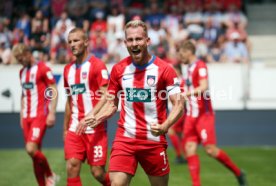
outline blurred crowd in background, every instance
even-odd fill
[[[177,52],[179,44],[185,40],[189,39],[193,39],[196,43],[197,48],[196,55],[207,63],[249,63],[251,45],[247,35],[246,28],[248,23],[244,6],[242,0],[134,0],[136,1],[128,0],[16,0],[10,1],[0,0],[0,63],[5,64],[17,64],[11,53],[12,46],[17,43],[24,43],[31,47],[34,56],[39,60],[54,64],[64,64],[74,60],[66,41],[68,33],[73,27],[81,27],[87,32],[90,42],[89,51],[106,63],[115,63],[127,56],[128,52],[124,44],[124,24],[130,20],[139,19],[145,21],[148,25],[148,33],[151,40],[151,44],[150,49],[152,53],[160,57],[169,63],[178,64]]]

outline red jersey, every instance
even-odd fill
[[[54,84],[55,82],[53,75],[50,69],[46,64],[42,62],[39,62],[30,67],[23,67],[20,71],[20,80],[22,88],[23,104],[22,108],[23,112],[23,118],[33,118],[41,116],[46,116],[48,113],[48,109],[49,101],[45,96],[45,91],[47,87],[51,84]]]
[[[177,93],[180,93],[179,82],[176,74],[173,68],[168,64],[159,58],[154,56],[153,56],[149,62],[143,66],[138,66],[132,62],[131,57],[127,57],[115,65],[114,66],[111,73],[108,89],[109,93],[117,96],[119,91],[122,93],[121,102],[121,109],[115,141],[134,142],[139,142],[142,144],[155,143],[157,142],[166,144],[165,134],[157,137],[152,135],[150,128],[151,123],[158,123],[160,124],[164,122],[167,116],[166,110],[167,100],[167,96]]]
[[[199,60],[193,63],[187,67],[186,71],[183,75],[185,80],[184,92],[188,91],[192,91],[199,86],[199,84],[200,80],[204,79],[208,79],[208,74],[206,65],[203,61]],[[197,96],[190,96],[186,102],[186,115],[189,116],[194,117],[198,117],[200,114],[208,112],[213,113],[213,107],[212,109],[211,99],[209,94],[208,91],[206,91]]]
[[[71,116],[69,124],[69,131],[75,132],[78,124],[80,120],[84,118],[86,114],[93,110],[93,109],[101,98],[100,92],[98,92],[100,87],[108,84],[108,73],[105,64],[99,59],[93,56],[87,58],[87,60],[80,65],[78,65],[74,62],[67,64],[64,69],[64,86],[68,96],[68,93],[71,98],[70,107],[71,112]],[[105,125],[101,124],[94,129],[87,127],[86,133],[93,133],[96,131],[106,131]]]

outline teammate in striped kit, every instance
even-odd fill
[[[108,82],[108,74],[105,64],[97,58],[88,53],[88,38],[82,29],[74,28],[69,32],[68,39],[68,43],[76,60],[66,65],[64,69],[64,86],[68,96],[66,106],[64,122],[64,134],[65,142],[64,146],[65,154],[65,158],[67,162],[67,186],[81,186],[80,171],[82,162],[86,159],[91,168],[92,175],[100,182],[104,185],[110,185],[109,176],[105,172],[105,168],[107,153],[107,138],[106,123],[102,122],[99,126],[93,129],[89,127],[84,127],[83,118],[89,113],[96,114],[105,102],[105,99],[101,99],[102,95],[105,94]]]
[[[87,125],[94,127],[115,113],[119,101],[118,96],[121,95],[121,112],[115,139],[112,148],[110,160],[109,173],[112,185],[129,185],[132,177],[135,173],[139,162],[146,173],[152,186],[164,186],[168,185],[169,173],[170,170],[166,151],[167,145],[165,134],[171,125],[176,122],[181,115],[183,110],[183,100],[181,97],[178,79],[174,69],[161,59],[148,53],[148,47],[150,43],[150,39],[147,34],[147,28],[145,23],[139,20],[134,20],[126,24],[125,29],[125,42],[130,56],[124,59],[114,66],[111,73],[108,91],[107,102],[98,114],[86,118],[85,121]],[[167,118],[166,111],[167,95],[174,106]]]
[[[182,134],[185,118],[185,114],[184,112],[180,119],[171,127],[169,128],[168,132],[168,136],[171,142],[175,152],[176,157],[174,161],[174,163],[179,164],[187,163],[185,159],[184,159],[182,155],[184,152],[183,140],[183,134]],[[175,65],[174,64],[174,68],[178,77],[180,84],[180,88],[182,93],[184,91],[184,87],[185,83],[183,78],[182,76],[181,65],[179,64]],[[169,101],[168,106],[169,110],[171,110],[171,104]]]
[[[215,117],[214,112],[212,108],[211,99],[208,93],[208,77],[207,68],[206,64],[202,61],[197,59],[195,55],[195,46],[190,40],[181,44],[179,51],[180,59],[183,63],[188,65],[186,73],[183,74],[185,81],[184,97],[186,98],[186,115],[184,127],[184,139],[186,159],[187,159],[189,169],[192,180],[193,186],[201,186],[199,175],[200,169],[200,165],[198,156],[196,153],[198,144],[202,143],[207,154],[212,157],[216,159],[234,173],[238,180],[240,186],[247,186],[245,175],[235,164],[225,152],[216,146],[215,123]]]
[[[41,143],[47,127],[53,127],[55,123],[55,116],[57,101],[57,91],[54,78],[50,68],[45,65],[44,62],[37,62],[33,57],[31,52],[27,46],[22,44],[16,44],[12,50],[13,54],[17,60],[23,67],[20,71],[20,80],[22,88],[21,108],[20,117],[20,124],[23,131],[26,151],[33,160],[34,173],[39,186],[46,186],[54,185],[59,179],[57,175],[52,172],[45,156],[41,151]]]

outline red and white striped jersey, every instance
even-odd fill
[[[145,144],[158,142],[166,144],[165,134],[157,137],[152,135],[150,131],[150,124],[154,122],[160,124],[164,122],[167,116],[166,108],[168,96],[176,93],[180,93],[179,82],[176,73],[172,67],[158,57],[153,56],[147,64],[143,66],[138,66],[133,63],[131,57],[127,57],[113,67],[110,77],[110,80],[108,88],[108,92],[116,97],[121,91],[121,107],[120,118],[118,122],[118,127],[115,140],[116,141],[139,142]]]
[[[193,63],[187,67],[187,68],[183,74],[183,76],[185,80],[184,92],[188,91],[192,91],[199,86],[199,84],[200,80],[204,79],[208,79],[208,73],[206,64],[202,61],[198,60]],[[190,96],[186,102],[186,112],[187,116],[196,117],[203,113],[210,112],[208,113],[213,113],[213,107],[212,109],[211,99],[208,91],[206,91],[197,96]]]
[[[67,64],[64,69],[64,86],[66,90],[67,95],[71,96],[70,102],[71,116],[69,126],[69,131],[75,132],[78,124],[80,120],[84,118],[86,114],[93,110],[93,109],[101,98],[101,94],[98,89],[103,86],[108,84],[108,73],[105,64],[99,59],[93,56],[91,57],[89,56],[86,61],[79,65],[74,62]],[[94,129],[87,127],[86,133],[93,133],[99,131],[106,131],[106,124],[101,124]]]
[[[48,108],[50,101],[46,98],[45,93],[46,88],[51,84],[54,84],[55,82],[53,75],[49,67],[43,62],[39,62],[30,67],[25,67],[20,70],[20,80],[22,88],[23,105],[22,109],[23,113],[23,118],[32,118],[36,117],[45,116],[48,114]]]

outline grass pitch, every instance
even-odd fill
[[[242,147],[229,147],[224,149],[241,168],[245,170],[250,186],[274,186],[276,182],[276,176],[275,172],[276,166],[276,147],[272,148],[260,147],[252,147],[248,148]],[[2,150],[0,152],[0,186],[35,186],[36,184],[35,178],[33,172],[31,159],[27,155],[23,149],[9,150]],[[225,168],[216,161],[210,158],[200,148],[199,153],[200,153],[201,171],[201,180],[203,186],[236,186],[238,185],[236,180],[232,173]],[[173,163],[174,157],[173,149],[168,149],[171,169],[169,185],[172,186],[191,186],[190,177],[188,172],[187,165],[177,165]],[[60,175],[61,179],[58,185],[62,186],[66,185],[66,177],[65,162],[63,156],[63,149],[44,149],[43,151],[48,159],[53,171]],[[88,165],[83,164],[81,174],[83,186],[93,185],[94,186],[99,186],[100,184],[96,182],[90,173]],[[141,168],[139,167],[134,178],[132,179],[131,186],[145,186],[149,185],[147,177]]]

